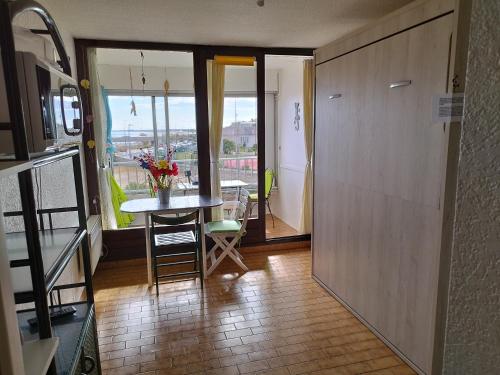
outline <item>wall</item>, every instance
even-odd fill
[[[466,78],[464,118],[461,134],[455,219],[451,265],[443,367],[443,374],[450,375],[479,374],[483,375],[498,374],[500,367],[500,108],[500,29],[497,24],[500,17],[500,3],[496,0],[474,0],[472,6],[470,36],[467,73]]]
[[[281,68],[279,72],[279,92],[277,98],[277,123],[276,136],[278,151],[278,168],[277,173],[278,187],[277,191],[273,191],[271,199],[271,208],[276,216],[295,229],[299,228],[302,205],[302,197],[304,173],[306,163],[303,128],[303,59],[283,57],[281,61]],[[299,130],[295,131],[293,123],[295,114],[294,102],[300,102],[300,118]]]
[[[151,67],[145,66],[144,71],[146,79],[145,90],[156,91],[163,91],[163,85],[166,78],[169,82],[169,90],[173,92],[186,93],[194,93],[194,88],[193,67]],[[130,69],[132,73],[132,86],[134,90],[142,91],[141,72],[140,66],[116,65],[109,65],[103,64],[99,66],[99,75],[102,85],[109,89],[128,91],[130,90]],[[256,71],[251,69],[227,68],[226,73],[225,92],[256,92]],[[277,70],[266,70],[266,82],[265,87],[267,92],[272,92],[277,91]]]
[[[14,19],[14,23],[16,26],[29,28],[42,29],[46,29],[45,25],[37,15],[31,12],[27,12],[19,15]],[[59,28],[59,31],[63,41],[65,49],[70,61],[73,76],[76,80],[76,64],[75,49],[73,37],[70,33],[63,29]],[[50,6],[47,6],[47,11],[51,12]],[[58,24],[59,20],[55,18],[56,25]],[[51,41],[50,35],[45,37]],[[15,47],[19,50],[18,46]],[[41,1],[42,3],[46,1]]]
[[[276,129],[275,124],[275,93],[266,93],[265,98],[265,168],[274,169],[276,168],[275,159],[276,152],[275,139],[275,133]]]

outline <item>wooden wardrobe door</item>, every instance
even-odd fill
[[[414,363],[426,373],[431,371],[435,319],[442,216],[440,201],[445,174],[445,159],[448,134],[443,125],[432,123],[432,96],[446,92],[447,70],[452,17],[448,15],[317,66],[314,189],[313,274]],[[327,98],[340,93],[339,99]],[[389,88],[398,82],[400,87]]]
[[[315,140],[313,184],[313,224],[314,228],[313,239],[314,244],[313,259],[313,267],[315,275],[325,282],[329,279],[329,275],[331,271],[331,264],[334,256],[330,244],[327,227],[331,224],[327,199],[330,194],[329,177],[330,163],[331,157],[329,143],[329,139],[333,138],[332,126],[334,113],[331,99],[328,97],[332,95],[331,82],[331,71],[329,62],[316,67],[315,123]]]
[[[432,119],[432,96],[445,93],[447,86],[452,15],[448,15],[395,36],[382,42],[387,78],[382,91],[387,98],[387,110],[382,113],[382,127],[375,138],[379,147],[373,147],[370,190],[384,194],[376,196],[374,221],[384,220],[373,233],[374,237],[380,239],[380,246],[375,249],[377,258],[384,259],[377,268],[380,278],[376,292],[380,298],[374,321],[381,332],[411,360],[427,373],[431,373],[436,314],[442,223],[441,197],[445,176],[445,158],[448,142],[448,133],[441,123],[434,123]],[[390,88],[391,85],[406,84],[399,87]]]

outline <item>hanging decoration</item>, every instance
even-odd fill
[[[87,79],[82,79],[80,82],[81,87],[87,90],[90,88],[90,81]]]
[[[143,93],[145,89],[146,79],[144,71],[144,55],[142,51],[140,51],[141,63],[141,75],[142,87]]]
[[[89,139],[86,143],[87,146],[89,150],[94,150],[96,145],[95,140],[91,139]],[[93,164],[95,163],[94,154],[93,152],[89,152],[88,154],[90,163]]]
[[[301,117],[300,116],[300,104],[299,102],[295,102],[294,105],[295,109],[294,122],[293,120],[294,129],[297,131],[299,131],[300,121]]]
[[[169,81],[165,79],[163,86],[164,88],[164,95],[165,97],[168,96],[169,86]]]
[[[129,71],[130,87],[131,99],[130,106],[131,104],[130,114],[132,114],[135,116],[137,116],[136,107],[135,102],[133,96],[133,87],[132,74],[131,67],[129,67]]]

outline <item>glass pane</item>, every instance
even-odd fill
[[[149,195],[149,190],[145,172],[137,164],[133,157],[139,155],[141,148],[154,150],[154,139],[153,122],[152,101],[150,96],[134,96],[133,100],[135,104],[136,116],[131,112],[131,104],[132,98],[128,96],[109,96],[109,105],[113,123],[112,134],[112,139],[114,148],[113,167],[113,174],[117,182],[127,195]]]
[[[168,96],[168,130],[165,134],[165,143],[172,145],[175,150],[175,158],[179,168],[179,174],[176,195],[182,194],[186,195],[198,193],[198,166],[197,143],[195,108],[195,101],[193,96]]]
[[[257,187],[257,97],[226,97],[224,101],[224,116],[221,149],[221,181],[241,181],[247,184],[247,189],[256,191]]]
[[[222,198],[225,202],[238,200],[241,188],[247,189],[252,194],[257,194],[258,178],[258,167],[257,152],[258,148],[257,133],[257,104],[256,81],[256,63],[252,66],[225,66],[224,99],[224,105],[220,153],[218,163]],[[252,213],[253,218],[258,217],[258,210],[255,206]]]
[[[152,153],[156,159],[163,160],[170,145],[176,151],[173,157],[179,168],[179,174],[173,182],[173,195],[198,194],[198,172],[193,63],[193,54],[188,52],[166,51],[107,49],[98,49],[97,54],[100,82],[108,94],[109,114],[112,125],[111,132],[111,144],[105,146],[112,150],[112,165],[114,178],[123,190],[129,200],[150,197],[149,172],[141,168],[134,158],[140,155],[142,150]],[[128,224],[130,217],[121,217],[120,227],[144,225],[143,215],[135,215],[133,222]]]

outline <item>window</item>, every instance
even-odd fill
[[[242,181],[247,189],[253,192],[257,189],[257,100],[256,96],[226,96],[224,100],[224,111],[220,163],[220,175],[221,181]]]
[[[112,129],[112,139],[114,150],[112,167],[115,179],[128,195],[149,195],[149,189],[146,174],[135,162],[134,157],[139,155],[142,149],[148,149],[153,151],[157,157],[164,157],[167,146],[172,145],[176,151],[175,158],[179,166],[179,175],[178,182],[184,187],[176,193],[196,190],[198,178],[195,102],[193,96],[179,96],[169,95],[168,97],[143,95],[130,97],[129,95],[109,95],[109,104],[113,124]],[[131,112],[131,100],[135,101],[136,117]]]

